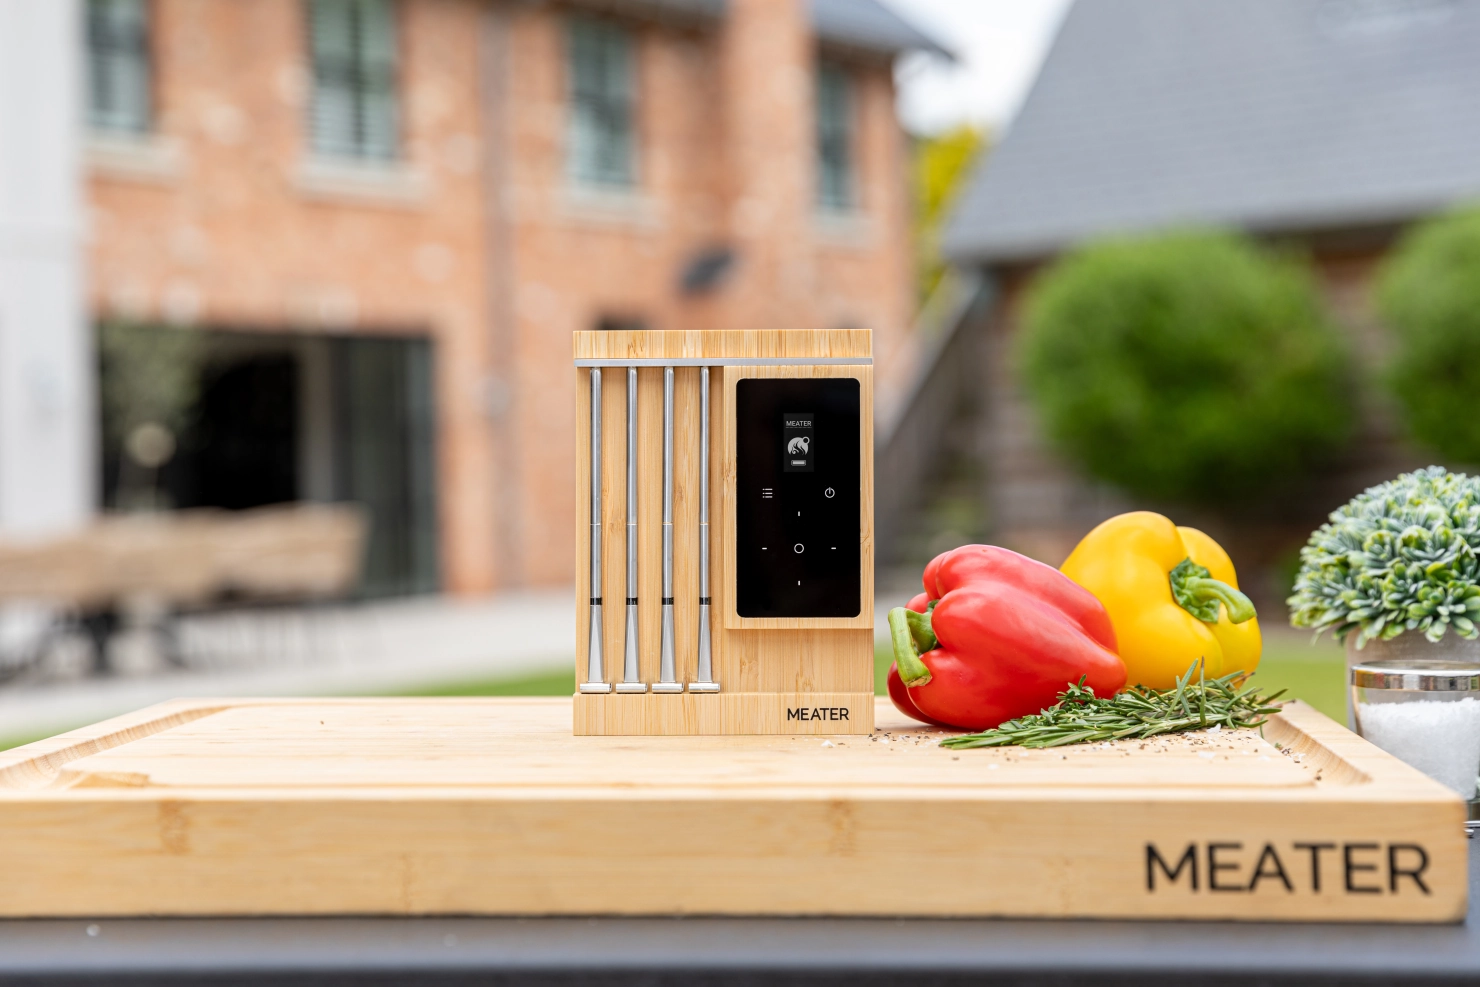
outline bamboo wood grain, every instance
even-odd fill
[[[651,684],[659,679],[662,582],[662,483],[663,371],[658,368],[643,368],[638,371],[638,519],[640,604],[639,608],[641,681]]]
[[[590,620],[591,532],[591,458],[592,431],[589,426],[591,405],[590,380],[588,372],[577,372],[576,391],[576,421],[587,423],[575,431],[575,519],[575,590],[577,618],[576,651],[576,679],[578,684],[587,679],[590,644],[587,629]],[[613,681],[610,672],[611,661],[610,624],[606,617],[614,598],[609,580],[610,566],[605,564],[614,543],[614,533],[608,526],[609,509],[603,483],[602,525],[603,563],[602,567],[603,619],[603,672],[607,682]],[[606,381],[603,376],[602,397],[603,414],[602,473],[606,473],[606,434],[612,430],[611,419],[605,414],[608,410]]]
[[[823,358],[871,358],[871,334],[868,330],[688,331],[637,330],[633,331],[583,331],[573,333],[574,359],[742,359]]]
[[[571,737],[568,700],[446,699],[182,700],[0,755],[0,914],[14,916],[405,914],[795,914],[1453,922],[1465,915],[1467,881],[1464,803],[1437,784],[1299,703],[1288,707],[1264,730],[1203,734],[1049,751],[940,749],[935,731],[906,721],[881,700],[871,737]],[[1159,846],[1173,864],[1185,845],[1204,863],[1195,889],[1187,873],[1147,890],[1147,844]],[[1423,886],[1387,867],[1392,847],[1423,848]],[[1289,880],[1249,880],[1265,846],[1279,848]],[[1313,888],[1306,845],[1325,845],[1326,880]],[[1209,889],[1208,853],[1219,854],[1223,892]],[[1400,871],[1418,868],[1410,848]]]
[[[625,371],[610,369],[603,371],[602,490],[603,585],[604,669],[606,682],[615,683],[621,679],[626,592],[626,448],[627,388]],[[590,477],[589,384],[588,370],[579,370],[577,384],[577,416],[582,425],[576,431],[576,589],[575,598],[579,629],[576,645],[578,682],[585,680],[589,644],[585,630],[589,623],[590,519]],[[641,575],[647,563],[640,558],[639,571]]]
[[[646,694],[621,696],[619,702],[603,695],[575,695],[573,713],[574,733],[579,736],[663,736],[776,735],[801,736],[868,735],[874,731],[874,694],[870,691],[843,692],[793,691],[740,692],[724,691],[718,693],[669,695]]]
[[[676,368],[675,373],[674,400],[674,439],[673,544],[674,548],[673,581],[674,598],[690,601],[689,605],[674,608],[676,669],[679,682],[695,681],[697,675],[697,648],[699,581],[699,478],[701,463],[698,455],[700,403],[699,399],[700,373],[699,368]]]

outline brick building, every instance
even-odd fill
[[[88,0],[80,11],[87,75],[86,187],[88,308],[97,323],[178,327],[207,339],[194,415],[162,480],[176,503],[241,507],[287,499],[358,499],[374,517],[368,576],[371,591],[471,591],[568,580],[572,553],[572,330],[637,325],[653,328],[866,327],[882,361],[903,344],[913,307],[904,140],[894,112],[892,61],[901,50],[939,47],[872,0],[618,0],[561,3],[448,0]],[[100,480],[105,502],[117,497],[120,450],[106,441]]]

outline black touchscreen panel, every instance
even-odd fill
[[[860,383],[853,378],[748,378],[737,381],[737,611],[741,617],[853,617],[859,615],[861,592],[861,542]]]

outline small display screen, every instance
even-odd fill
[[[813,472],[813,441],[814,415],[810,412],[788,412],[783,415],[783,472]]]

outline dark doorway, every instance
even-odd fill
[[[293,501],[354,502],[363,506],[371,522],[358,594],[366,597],[435,592],[439,587],[435,436],[431,343],[419,337],[362,337],[137,327],[111,345],[100,369],[104,391],[121,397],[103,402],[103,502],[112,509],[134,509],[121,487],[128,468],[122,448],[128,428],[125,404],[156,401],[147,382],[168,377],[171,365],[180,407],[166,420],[179,439],[171,460],[143,478],[158,491],[150,500],[156,507],[245,509]]]
[[[180,507],[210,506],[231,509],[242,509],[299,500],[297,465],[299,372],[297,362],[291,354],[261,355],[205,368],[196,413],[190,426],[182,433],[179,453],[164,479],[174,504]]]
[[[371,596],[430,592],[438,587],[436,542],[434,420],[431,386],[431,349],[424,340],[344,338],[333,340],[332,352],[335,435],[334,450],[334,499],[362,503],[370,513],[372,533],[365,560],[363,590]]]

